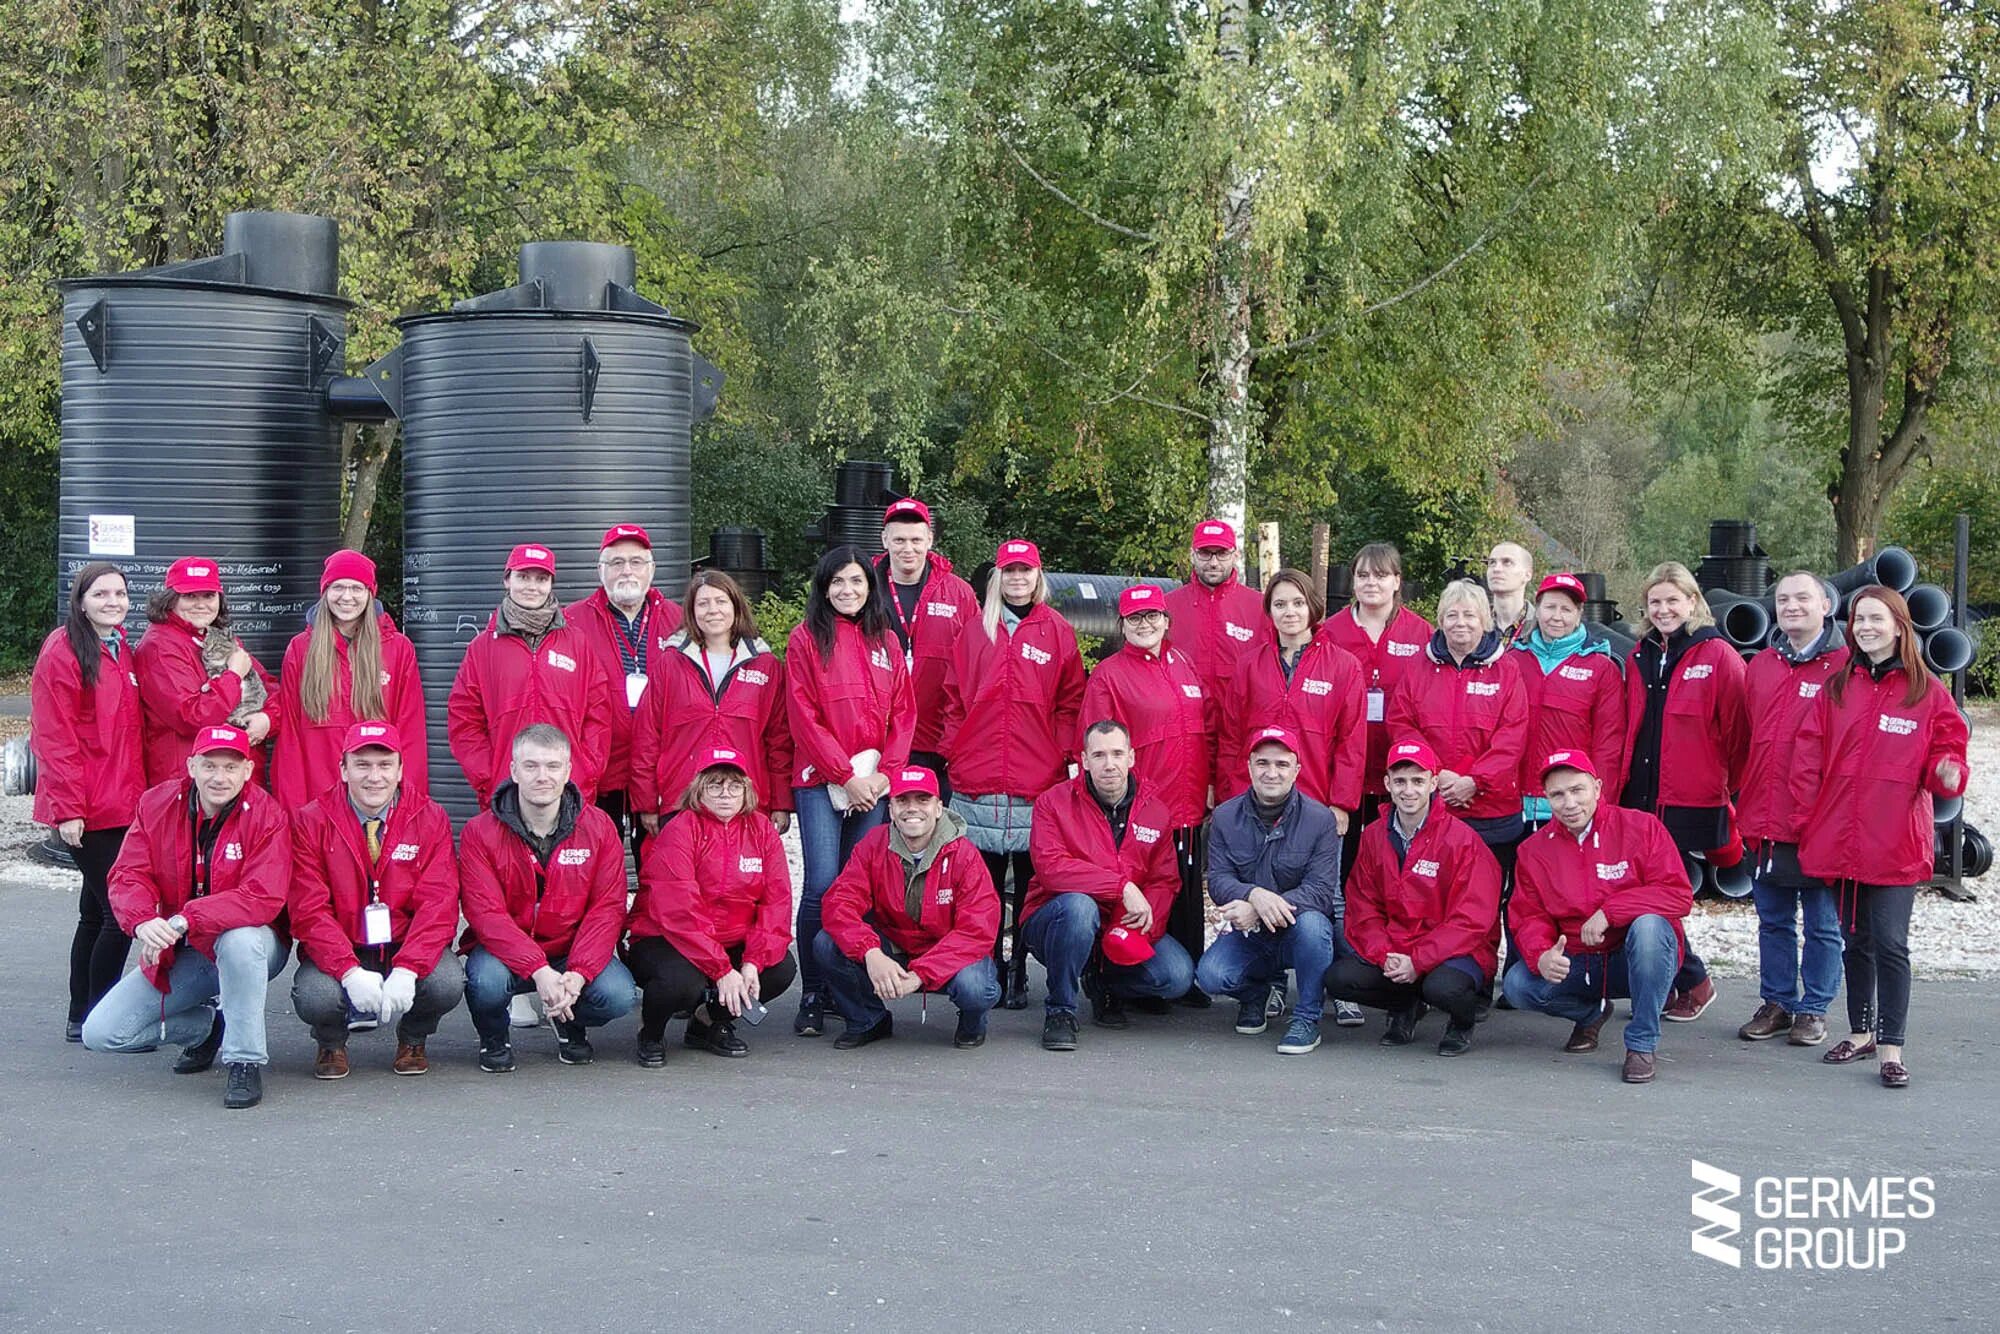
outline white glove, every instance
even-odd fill
[[[417,976],[413,971],[402,967],[392,968],[381,989],[381,1021],[384,1026],[391,1025],[413,1008]]]
[[[381,1015],[384,1002],[384,983],[380,974],[357,966],[342,976],[341,985],[351,1006],[357,1012],[370,1015]]]

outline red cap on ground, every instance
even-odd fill
[[[555,573],[555,556],[550,548],[537,544],[529,543],[516,546],[510,554],[505,568],[509,572],[526,569],[540,570],[554,577]]]
[[[213,560],[197,557],[182,557],[171,564],[165,577],[165,587],[176,594],[184,594],[222,591],[218,566]]]

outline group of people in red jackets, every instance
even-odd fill
[[[227,1066],[226,1106],[260,1100],[266,988],[298,946],[293,1005],[316,1039],[315,1075],[345,1077],[349,1034],[393,1025],[397,1074],[427,1070],[425,1040],[463,999],[488,1072],[514,1069],[509,1002],[532,992],[570,1065],[593,1059],[588,1031],[639,1007],[638,1063],[664,1066],[668,1023],[686,1016],[685,1045],[727,1057],[748,1053],[738,1027],[798,983],[793,1031],[857,1048],[893,1035],[889,1001],[936,991],[957,1005],[956,1045],[980,1046],[992,1007],[1025,1008],[1030,954],[1046,969],[1043,1046],[1074,1050],[1081,999],[1106,1029],[1141,1011],[1232,996],[1245,1035],[1291,1010],[1280,1053],[1313,1051],[1326,1003],[1344,1026],[1382,1008],[1389,1045],[1409,1043],[1428,1008],[1448,1016],[1440,1054],[1460,1055],[1493,1004],[1569,1017],[1568,1051],[1592,1051],[1615,997],[1633,998],[1623,1077],[1650,1081],[1661,1022],[1698,1018],[1716,992],[1685,934],[1691,859],[1754,867],[1763,1002],[1740,1036],[1816,1046],[1844,968],[1850,1031],[1824,1058],[1837,1065],[1873,1056],[1885,1085],[1903,1087],[1910,905],[1929,872],[1932,798],[1964,791],[1966,723],[1921,660],[1906,604],[1885,587],[1854,594],[1843,631],[1822,581],[1800,572],[1779,583],[1774,641],[1745,670],[1684,567],[1665,563],[1646,580],[1646,633],[1624,663],[1582,627],[1583,584],[1554,573],[1527,595],[1528,553],[1496,547],[1487,585],[1448,584],[1432,625],[1403,604],[1400,555],[1384,543],[1356,553],[1352,604],[1329,617],[1315,581],[1287,568],[1254,591],[1239,579],[1236,533],[1211,519],[1191,535],[1192,579],[1170,592],[1136,583],[1118,596],[1122,644],[1089,672],[1028,540],[1005,541],[977,594],[936,551],[928,509],[905,499],[887,509],[880,557],[839,546],[822,557],[782,658],[759,636],[748,600],[726,573],[696,572],[678,605],[659,594],[646,530],[621,522],[603,536],[594,594],[564,607],[547,545],[513,548],[493,615],[469,646],[450,693],[445,734],[482,810],[458,836],[428,791],[425,706],[413,648],[379,607],[373,563],[338,551],[275,679],[236,640],[216,563],[176,560],[131,647],[123,571],[87,565],[33,675],[36,814],[72,848],[85,884],[72,952],[68,1036],[95,1050],[183,1049],[177,1070]],[[805,869],[796,901],[781,837],[795,820]],[[638,864],[638,895],[628,903],[627,846]],[[120,978],[134,939],[143,966]]]

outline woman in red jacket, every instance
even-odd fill
[[[700,771],[705,756],[716,746],[736,751],[777,833],[789,828],[793,751],[786,703],[784,666],[759,635],[751,607],[735,580],[720,570],[700,570],[691,577],[682,603],[683,625],[662,643],[663,655],[634,716],[628,798],[649,838],[679,811],[678,803]]]
[[[1218,747],[1216,798],[1219,804],[1248,788],[1248,738],[1266,725],[1290,728],[1303,744],[1297,787],[1310,797],[1334,809],[1343,836],[1362,802],[1368,741],[1362,668],[1352,655],[1320,632],[1325,606],[1317,588],[1304,572],[1286,568],[1273,575],[1263,594],[1264,617],[1272,629],[1272,641],[1255,643],[1240,657],[1219,710],[1221,735]]]
[[[285,654],[275,708],[279,727],[272,760],[272,790],[286,809],[295,811],[318,798],[340,779],[341,750],[349,727],[360,721],[389,721],[403,740],[403,791],[428,796],[426,705],[413,646],[374,605],[378,587],[375,564],[360,552],[342,549],[329,556],[323,566],[319,601],[308,618],[310,625],[291,640]]]
[[[1718,866],[1734,866],[1742,857],[1741,837],[1733,826],[1732,794],[1740,789],[1748,750],[1746,673],[1740,654],[1715,630],[1712,612],[1688,569],[1676,562],[1658,564],[1647,577],[1644,594],[1648,627],[1629,657],[1626,670],[1626,745],[1619,805],[1656,814],[1684,855],[1700,854]],[[1686,949],[1663,1019],[1691,1023],[1713,1002],[1715,991],[1704,964],[1691,945]]]
[[[1590,755],[1599,772],[1615,772],[1623,759],[1625,731],[1624,684],[1620,660],[1603,638],[1592,636],[1582,624],[1581,609],[1588,596],[1577,575],[1560,571],[1543,578],[1532,605],[1532,627],[1514,642],[1515,661],[1529,697],[1529,730],[1521,777],[1524,813],[1529,833],[1552,818],[1549,804],[1541,789],[1540,768],[1547,756],[1567,749]]]
[[[787,712],[793,743],[792,793],[804,859],[804,883],[798,909],[796,938],[810,943],[820,934],[822,898],[865,834],[886,821],[888,774],[907,765],[915,726],[915,703],[906,655],[895,636],[886,597],[857,547],[839,545],[820,558],[812,579],[805,618],[789,637],[786,659]],[[800,1008],[793,1024],[796,1035],[819,1036],[828,1002],[811,947],[802,951]]]
[[[1169,934],[1198,962],[1205,948],[1203,877],[1206,863],[1202,825],[1210,806],[1213,755],[1219,720],[1219,703],[1205,691],[1192,660],[1166,643],[1169,623],[1163,592],[1153,585],[1138,584],[1124,590],[1118,598],[1124,646],[1099,664],[1087,683],[1079,716],[1081,730],[1107,718],[1125,725],[1137,754],[1134,772],[1143,788],[1161,797],[1171,817],[1181,883],[1169,916]],[[1206,994],[1192,987],[1182,1001],[1199,1008],[1209,1003]]]
[[[34,820],[50,827],[69,848],[82,877],[78,924],[71,945],[66,1041],[81,1042],[83,1017],[121,977],[130,944],[110,908],[107,882],[144,788],[140,700],[123,626],[130,604],[124,571],[109,563],[92,563],[79,570],[72,581],[68,620],[44,640],[31,679],[31,740],[37,764]]]
[[[1906,1088],[1909,1076],[1902,1059],[1910,986],[1907,933],[1916,891],[1930,879],[1933,857],[1933,797],[1962,795],[1967,781],[1967,725],[1947,690],[1927,671],[1904,598],[1883,586],[1860,589],[1850,605],[1848,634],[1853,656],[1828,681],[1800,736],[1792,781],[1794,796],[1807,811],[1798,856],[1803,873],[1837,883],[1840,892],[1850,1036],[1823,1055],[1823,1061],[1838,1065],[1876,1054],[1883,1085]]]
[[[697,759],[698,771],[678,802],[680,813],[659,836],[648,840],[630,921],[629,966],[644,995],[636,1061],[646,1069],[665,1065],[665,1027],[674,1014],[689,1013],[684,1045],[728,1057],[747,1056],[749,1047],[735,1032],[733,1021],[748,1008],[769,1004],[788,989],[798,969],[791,955],[792,890],[785,850],[772,822],[756,816],[758,793],[747,772],[748,756],[726,746],[714,746]]]
[[[1392,543],[1374,543],[1361,547],[1352,561],[1353,602],[1326,620],[1321,635],[1353,655],[1362,669],[1368,750],[1364,768],[1364,795],[1358,819],[1350,820],[1343,842],[1342,863],[1343,880],[1357,855],[1360,829],[1380,815],[1386,800],[1384,781],[1390,738],[1386,721],[1388,703],[1408,671],[1416,665],[1434,632],[1431,624],[1403,604],[1402,556]]]
[[[1086,675],[1073,629],[1049,607],[1039,551],[1034,543],[1017,539],[1000,543],[987,585],[982,617],[958,636],[946,674],[940,751],[948,760],[952,791],[950,805],[967,823],[967,836],[981,852],[1010,924],[995,941],[995,963],[1002,976],[1004,1008],[1019,1009],[1026,1006],[1026,954],[1018,938],[1024,897],[1033,873],[1030,846],[1032,804],[1043,792],[1065,779],[1074,748]]]
[[[182,779],[195,734],[206,725],[228,724],[243,728],[255,753],[274,732],[276,681],[229,631],[230,611],[215,561],[185,556],[169,565],[163,587],[149,598],[146,609],[149,627],[134,651],[133,662],[143,707],[145,772],[147,785]]]

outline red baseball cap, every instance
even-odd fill
[[[1416,765],[1429,772],[1436,773],[1442,766],[1435,752],[1427,743],[1417,738],[1409,738],[1393,744],[1388,753],[1386,768],[1391,769],[1404,764]]]
[[[1595,778],[1600,776],[1593,762],[1587,752],[1574,749],[1565,749],[1551,753],[1540,767],[1540,780],[1545,781],[1549,773],[1562,768],[1573,769]]]
[[[206,726],[197,732],[190,753],[196,755],[216,751],[228,751],[247,759],[251,757],[251,746],[246,732],[239,728],[225,724]]]
[[[1566,572],[1549,573],[1539,584],[1536,595],[1537,601],[1542,596],[1551,592],[1560,592],[1568,595],[1580,605],[1588,600],[1585,588],[1581,581],[1576,575]]]
[[[644,527],[633,523],[620,523],[614,525],[606,531],[600,545],[600,551],[618,542],[627,541],[636,542],[649,551],[653,548],[648,533]]]
[[[183,557],[171,563],[164,580],[167,589],[178,594],[211,592],[218,593],[222,591],[218,565],[211,559],[195,557]]]
[[[889,794],[892,798],[910,793],[923,792],[935,797],[941,795],[936,774],[928,768],[917,766],[908,766],[891,772]]]
[[[1208,519],[1199,523],[1194,527],[1190,540],[1190,549],[1223,548],[1234,550],[1237,544],[1235,531],[1231,525],[1220,520]]]
[[[375,563],[360,552],[349,549],[341,549],[331,554],[324,563],[319,588],[322,594],[335,582],[350,580],[361,583],[373,597],[378,591],[377,569]]]
[[[747,774],[747,766],[741,753],[733,748],[717,746],[704,751],[700,768],[730,767]]]
[[[1133,966],[1143,963],[1155,955],[1155,948],[1143,933],[1131,929],[1121,924],[1114,923],[1102,933],[1101,948],[1106,962],[1117,966]]]
[[[932,513],[923,502],[914,498],[904,498],[892,502],[886,509],[883,521],[885,525],[896,522],[918,521],[928,525],[933,524]]]
[[[1148,584],[1135,584],[1120,592],[1118,602],[1119,615],[1122,619],[1141,612],[1154,611],[1165,613],[1166,607],[1162,591],[1156,586]]]
[[[357,722],[349,726],[345,733],[342,746],[342,756],[366,748],[378,748],[401,754],[403,749],[400,733],[394,725],[386,722],[369,720]]]
[[[1282,745],[1296,756],[1302,752],[1298,737],[1293,731],[1285,727],[1272,725],[1258,729],[1251,737],[1245,753],[1250,753],[1263,744],[1272,743]]]
[[[1021,539],[1013,539],[1001,543],[996,551],[995,566],[1001,568],[1011,565],[1025,565],[1038,569],[1042,567],[1042,560],[1036,543]]]
[[[505,568],[509,572],[526,569],[540,570],[554,577],[555,573],[555,556],[551,549],[541,545],[529,543],[516,546],[510,554]]]

